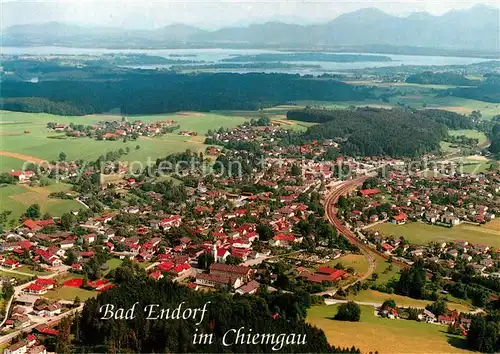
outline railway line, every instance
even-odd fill
[[[340,196],[348,193],[363,183],[369,176],[362,176],[347,181],[334,187],[331,191],[329,191],[325,197],[325,214],[330,223],[334,225],[338,232],[345,236],[350,242],[358,247],[363,255],[365,256],[368,262],[369,266],[368,272],[358,279],[358,282],[369,278],[374,272],[376,265],[374,255],[377,255],[387,260],[389,256],[372,248],[360,240],[353,231],[346,227],[340,219],[336,216],[337,211],[335,206]],[[405,267],[409,265],[397,260],[393,260],[394,263]]]

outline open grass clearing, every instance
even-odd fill
[[[21,272],[35,275],[40,276],[44,276],[52,274],[51,272],[45,271],[41,272],[37,271],[31,269],[31,267],[27,265],[24,265],[16,269],[17,271]]]
[[[470,351],[462,349],[465,345],[465,339],[457,336],[453,336],[446,333],[447,327],[439,325],[405,320],[396,320],[386,319],[375,316],[373,306],[361,306],[361,318],[359,322],[349,322],[332,320],[338,310],[338,305],[313,306],[308,312],[307,322],[320,328],[324,331],[329,342],[333,345],[343,347],[358,347],[364,353],[372,352],[387,353],[465,353]]]
[[[381,292],[374,290],[369,289],[367,290],[363,290],[359,292],[356,295],[350,294],[347,299],[362,302],[370,302],[382,304],[386,300],[391,299],[395,301],[398,307],[410,307],[423,308],[428,305],[432,303],[432,301],[425,300],[415,299],[408,297],[395,294],[389,294]],[[449,298],[448,304],[448,308],[452,310],[455,309],[460,312],[471,312],[471,307],[465,303],[461,303],[453,302],[454,299]]]
[[[123,260],[116,258],[112,258],[105,262],[109,266],[108,271],[118,268],[123,262]]]
[[[400,272],[401,268],[399,265],[392,263],[392,264],[380,256],[372,253],[372,256],[375,260],[375,268],[374,273],[378,273],[378,277],[375,282],[377,284],[386,284],[392,281],[395,281],[399,279]]]
[[[2,276],[19,279],[20,280],[25,280],[31,278],[30,276],[23,275],[15,273],[10,272],[6,270],[2,269],[1,271],[0,269],[0,276]]]
[[[464,135],[469,138],[471,138],[478,139],[478,143],[479,145],[484,144],[488,140],[485,134],[482,132],[475,130],[467,129],[465,130],[451,130],[450,129],[449,134],[455,136],[460,136]]]
[[[348,254],[336,259],[331,261],[322,266],[327,265],[333,267],[338,263],[342,264],[346,268],[351,267],[355,269],[358,276],[362,276],[364,274],[368,271],[369,267],[368,261],[364,255],[352,254]]]
[[[483,244],[495,247],[500,247],[500,231],[488,226],[488,224],[481,226],[477,226],[465,223],[449,228],[431,225],[420,222],[410,222],[403,225],[397,225],[390,223],[386,223],[375,225],[372,229],[378,231],[387,236],[392,235],[396,237],[403,236],[411,243],[424,245],[430,242],[450,242],[460,240],[465,240],[473,244]]]
[[[99,292],[72,287],[65,286],[61,286],[53,290],[49,291],[45,294],[43,296],[50,299],[54,299],[72,301],[73,301],[77,295],[81,301],[85,301],[92,297],[96,297]]]
[[[7,211],[11,211],[9,218],[17,221],[29,206],[36,203],[40,205],[42,214],[47,213],[53,216],[60,216],[64,213],[73,210],[77,210],[85,207],[76,200],[66,200],[49,198],[49,194],[56,191],[64,191],[69,186],[64,184],[56,184],[45,187],[31,187],[17,184],[19,185],[9,185],[0,187],[0,212]]]

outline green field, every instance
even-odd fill
[[[361,276],[367,272],[369,267],[367,258],[363,255],[352,254],[348,254],[341,257],[335,260],[331,261],[324,265],[334,266],[338,263],[340,263],[346,268],[351,267],[355,269],[357,275]]]
[[[415,299],[408,297],[395,294],[389,294],[369,289],[370,290],[362,290],[357,295],[350,294],[347,299],[362,302],[371,302],[381,304],[386,300],[391,299],[395,301],[398,307],[410,307],[423,308],[433,302],[431,301]],[[460,312],[467,312],[471,311],[471,306],[468,305],[457,299],[451,299],[450,297],[448,304],[448,309],[455,309]]]
[[[16,112],[0,111],[0,133],[2,137],[0,151],[14,152],[46,160],[56,160],[60,152],[65,152],[68,160],[94,160],[107,152],[129,147],[131,152],[123,157],[124,161],[146,161],[149,157],[153,162],[159,157],[163,157],[173,153],[180,152],[190,149],[194,151],[201,151],[205,148],[203,135],[210,129],[227,128],[242,124],[246,119],[238,116],[227,116],[222,114],[187,112],[185,113],[127,117],[131,119],[138,119],[146,122],[152,121],[175,120],[180,126],[180,130],[196,131],[199,135],[194,137],[187,137],[178,135],[178,131],[159,137],[141,137],[135,141],[129,141],[125,143],[121,141],[99,141],[89,138],[66,138],[64,134],[48,131],[45,126],[49,122],[55,122],[65,124],[73,123],[77,124],[90,125],[103,120],[120,119],[120,116],[112,115],[95,115],[79,117],[60,116],[45,114],[36,114]],[[2,170],[9,170],[18,165],[9,158],[4,165],[2,162]],[[61,139],[48,138],[60,135]],[[136,150],[136,145],[140,145],[140,149]]]
[[[19,274],[14,273],[4,270],[0,270],[0,276],[3,276],[12,278],[16,278],[20,280],[25,280],[31,278],[31,277]]]
[[[30,205],[36,203],[40,205],[42,214],[47,212],[53,216],[60,216],[64,213],[70,211],[85,208],[78,201],[72,200],[66,200],[49,198],[49,194],[53,192],[69,190],[69,185],[62,183],[55,183],[46,187],[30,187],[26,185],[14,185],[0,186],[0,212],[7,211],[11,211],[10,219],[17,220],[26,210]]]
[[[45,297],[51,299],[57,299],[62,300],[73,301],[77,295],[81,301],[85,301],[90,298],[97,296],[100,292],[71,287],[65,286],[61,286],[56,289],[50,291],[43,295]]]
[[[106,262],[106,263],[108,266],[109,267],[106,273],[112,270],[117,268],[118,267],[122,264],[123,260],[116,258],[112,258],[107,261]]]
[[[397,225],[390,223],[386,223],[375,225],[371,229],[376,230],[387,236],[392,235],[396,237],[403,236],[411,243],[418,244],[427,244],[433,241],[438,241],[447,242],[461,240],[465,240],[474,244],[483,244],[495,247],[500,247],[500,239],[498,229],[489,228],[488,224],[481,226],[477,226],[466,224],[462,224],[449,228],[431,225],[419,222],[410,222],[403,225]]]
[[[377,284],[386,284],[392,280],[399,280],[399,275],[401,268],[398,264],[392,264],[392,268],[393,269],[389,270],[390,265],[385,259],[378,255],[372,254],[375,260],[375,270],[374,272],[378,274],[378,279],[374,282]]]
[[[52,274],[51,272],[45,272],[47,271],[41,272],[35,271],[30,268],[30,266],[26,265],[25,265],[15,269],[20,272],[36,275],[39,276],[44,276]]]
[[[458,136],[464,135],[469,138],[473,138],[478,139],[478,143],[479,145],[483,144],[488,141],[486,135],[482,132],[475,130],[453,130],[449,131],[450,136],[451,135]]]
[[[19,159],[7,156],[2,156],[0,159],[0,173],[9,172],[13,170],[18,170],[22,169],[24,161]]]
[[[313,306],[308,312],[307,322],[320,328],[324,331],[330,343],[335,346],[348,347],[356,346],[364,353],[374,352],[385,353],[464,353],[469,351],[462,349],[465,345],[465,338],[446,334],[447,327],[438,325],[406,320],[394,320],[386,319],[375,316],[373,306],[361,306],[362,311],[360,322],[335,321],[333,318],[337,311],[338,305]]]

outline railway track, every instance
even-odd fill
[[[369,278],[374,271],[376,265],[374,255],[377,255],[385,259],[389,259],[389,256],[370,247],[361,241],[359,239],[352,230],[348,229],[336,215],[337,210],[336,210],[335,206],[340,196],[346,194],[363,183],[369,176],[364,176],[349,180],[337,186],[325,196],[325,210],[326,216],[330,223],[334,225],[337,230],[348,239],[350,243],[355,245],[359,248],[361,252],[366,258],[369,264],[369,271],[357,280],[361,281]],[[394,263],[406,267],[406,264],[397,260],[393,260]]]

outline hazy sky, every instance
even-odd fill
[[[264,0],[143,0],[43,0],[0,0],[2,5],[2,28],[15,24],[37,23],[56,21],[87,25],[102,25],[116,27],[121,26],[131,28],[155,28],[174,23],[184,23],[210,29],[276,20],[292,23],[309,23],[326,22],[345,12],[349,12],[368,7],[375,7],[395,15],[405,16],[412,12],[426,11],[437,16],[451,10],[468,8],[477,3],[485,4],[498,7],[499,0],[481,0],[477,1],[461,0],[403,0],[395,1],[373,0]]]

